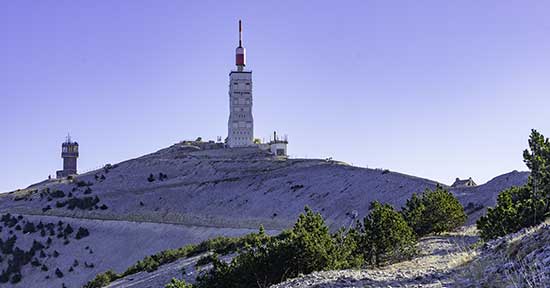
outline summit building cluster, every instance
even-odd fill
[[[229,96],[229,106],[230,110],[228,124],[228,135],[226,141],[226,145],[231,148],[236,147],[244,147],[257,146],[262,149],[267,150],[278,156],[287,156],[287,146],[288,142],[286,138],[279,138],[275,132],[272,140],[267,143],[262,143],[254,138],[254,123],[252,111],[253,105],[253,96],[252,71],[245,70],[246,64],[246,50],[243,46],[243,35],[242,22],[239,20],[239,44],[236,50],[236,58],[235,56],[236,70],[230,71]]]
[[[217,142],[212,141],[204,142],[199,138],[194,141],[184,141],[185,143],[195,145],[202,149],[219,149],[249,147],[256,147],[262,150],[268,151],[279,157],[287,157],[287,149],[288,141],[286,136],[280,137],[273,131],[273,138],[266,143],[262,143],[261,140],[254,137],[254,123],[252,111],[253,106],[252,81],[252,71],[246,70],[246,50],[243,45],[243,34],[242,23],[239,19],[239,44],[236,50],[235,58],[236,70],[232,70],[229,75],[230,80],[229,87],[229,105],[228,134],[225,142],[221,142],[221,137],[219,137]],[[68,136],[65,142],[62,143],[63,170],[56,171],[56,178],[63,178],[77,174],[77,159],[79,156],[79,144],[73,140]]]

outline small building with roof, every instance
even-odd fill
[[[478,185],[473,181],[474,180],[470,177],[467,179],[462,180],[458,178],[456,178],[455,182],[450,186],[454,188],[467,187],[474,187]]]

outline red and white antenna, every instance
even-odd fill
[[[242,47],[242,22],[243,21],[239,20],[239,46],[237,47]]]
[[[244,47],[242,45],[242,23],[240,19],[239,21],[239,45],[236,49],[236,63],[238,70],[239,71],[243,71],[243,70],[246,65],[246,51]]]

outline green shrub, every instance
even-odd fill
[[[54,198],[60,198],[65,197],[65,193],[64,192],[60,190],[56,190],[56,191],[49,193],[50,196]]]
[[[70,235],[74,231],[70,224],[67,224],[67,225],[63,231],[64,235],[66,236]]]
[[[381,204],[376,201],[371,203],[369,215],[364,218],[363,225],[364,233],[360,246],[360,251],[362,251],[365,259],[368,264],[379,266],[392,262],[409,258],[415,253],[416,238],[413,231],[408,225],[401,214],[388,204]]]
[[[247,247],[228,264],[215,258],[213,260],[213,268],[199,275],[196,286],[200,288],[221,287],[233,288],[258,287],[268,287],[292,277],[311,272],[336,268],[342,256],[338,254],[337,245],[330,234],[321,215],[312,211],[306,207],[305,212],[301,214],[292,229],[276,237],[269,237]]]
[[[0,251],[4,254],[12,254],[17,240],[17,236],[15,235],[14,235],[10,237],[5,241],[4,240],[1,246],[0,244],[1,248]]]
[[[89,232],[88,229],[81,227],[80,226],[75,237],[78,240],[83,238],[89,236]]]
[[[171,282],[164,287],[167,288],[192,288],[194,287],[190,284],[188,284],[184,281],[186,280],[179,280],[175,278],[172,278]]]
[[[316,271],[333,268],[337,259],[337,255],[335,255],[336,248],[328,229],[322,217],[319,213],[315,213],[306,206],[305,213],[301,213],[297,221],[294,225],[289,236],[289,240],[292,257],[295,260],[288,264],[292,265],[288,269],[293,272],[293,277],[300,273],[309,273]]]
[[[91,182],[89,182],[81,180],[77,182],[76,185],[78,187],[88,187],[93,185],[93,183]]]
[[[24,225],[22,233],[23,232],[24,233],[32,233],[36,232],[36,229],[34,223],[30,222],[28,222]]]
[[[62,278],[64,276],[60,269],[58,268],[56,268],[55,273],[55,274],[58,278]]]
[[[83,286],[83,288],[100,288],[106,286],[111,282],[117,279],[117,274],[111,270],[109,270],[104,273],[99,274],[92,280]]]
[[[544,201],[534,203],[530,187],[526,186],[514,187],[503,191],[498,195],[496,208],[488,208],[486,215],[481,217],[477,222],[477,226],[480,232],[481,239],[489,240],[515,232],[524,227],[528,227],[539,223],[544,219],[544,214],[540,213],[544,208]],[[540,216],[535,218],[535,211],[539,211]]]
[[[336,260],[334,269],[338,269],[359,268],[365,264],[364,254],[360,250],[361,237],[362,237],[360,230],[360,223],[356,223],[355,227],[347,230],[344,228],[339,229],[336,233],[332,235],[335,246],[336,251],[334,253],[339,256]]]
[[[199,267],[207,265],[211,263],[218,257],[217,254],[210,254],[212,255],[207,255],[202,257],[198,259],[195,265],[195,267]]]
[[[98,196],[92,197],[88,196],[88,197],[79,198],[75,197],[76,198],[71,198],[61,203],[61,207],[65,206],[66,205],[68,209],[73,210],[77,208],[84,210],[88,210],[92,208],[98,203],[100,202]]]
[[[402,213],[409,226],[414,230],[418,237],[421,237],[433,233],[439,233],[453,230],[463,225],[467,218],[464,208],[453,194],[445,190],[440,185],[433,191],[428,189],[420,196],[413,194],[402,209]]]
[[[487,240],[515,232],[523,228],[538,224],[545,220],[550,213],[550,141],[535,130],[532,130],[529,141],[529,148],[523,152],[524,161],[531,172],[527,184],[521,187],[515,187],[502,191],[497,198],[497,205],[493,208],[488,208],[487,214],[477,221],[477,226],[480,231],[482,239]]]

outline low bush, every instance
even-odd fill
[[[292,277],[296,277],[301,274],[322,270],[346,268],[350,266],[346,261],[346,253],[340,253],[344,249],[339,249],[339,243],[329,232],[320,214],[315,213],[306,207],[305,212],[301,214],[292,229],[274,237],[267,237],[247,246],[228,264],[214,257],[212,260],[213,268],[200,274],[197,278],[196,288],[220,287],[266,287]]]
[[[73,210],[76,208],[83,210],[89,210],[93,208],[96,204],[100,202],[99,197],[97,196],[93,197],[89,196],[88,197],[78,198],[77,197],[71,198],[65,201],[59,202],[56,203],[56,207],[60,208],[66,206],[67,208],[68,209]]]
[[[80,226],[75,237],[75,239],[77,239],[78,240],[83,238],[89,236],[90,233],[89,233],[88,229],[81,227]]]
[[[203,241],[199,245],[190,244],[177,249],[173,249],[162,251],[156,254],[146,257],[130,267],[124,272],[119,274],[109,271],[99,274],[91,281],[86,284],[85,288],[100,287],[104,287],[94,285],[105,285],[120,278],[137,273],[145,271],[153,272],[161,265],[170,263],[182,258],[195,256],[210,251],[224,255],[228,253],[234,252],[246,246],[259,241],[267,237],[261,228],[259,233],[253,233],[237,238],[219,237]]]
[[[441,186],[437,186],[435,190],[426,190],[422,195],[413,194],[411,198],[407,201],[405,207],[402,208],[402,214],[409,225],[419,237],[434,233],[439,233],[453,230],[463,225],[467,218],[464,208],[453,194],[445,190]]]
[[[61,278],[65,275],[59,270],[61,269],[57,268],[56,267],[55,274],[58,278]]]
[[[117,279],[117,274],[111,270],[109,270],[104,273],[99,274],[92,280],[83,286],[83,288],[100,288],[106,286],[111,282]]]
[[[186,283],[185,280],[181,280],[174,278],[172,278],[171,282],[166,285],[165,288],[193,288],[193,285]]]
[[[49,197],[50,196],[53,198],[61,198],[65,197],[65,193],[64,192],[60,190],[56,190],[56,191],[49,193]]]
[[[89,182],[81,180],[77,182],[76,181],[76,186],[79,187],[88,187],[93,185],[93,183],[91,182]]]
[[[27,222],[24,226],[22,232],[25,233],[32,233],[36,232],[36,228],[34,224],[35,223],[29,222]]]

